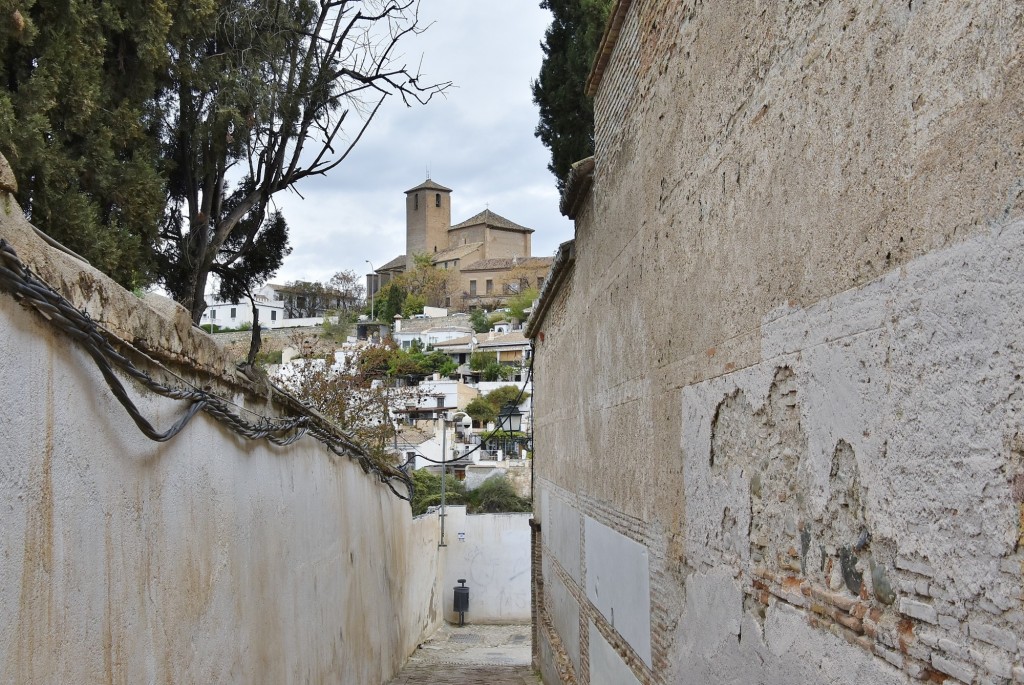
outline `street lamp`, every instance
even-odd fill
[[[371,271],[371,290],[370,294],[371,302],[371,321],[373,321],[375,317],[374,314],[374,295],[376,288],[372,287],[376,285],[377,279],[374,268],[370,260],[365,260],[367,264],[369,264]]]
[[[523,415],[516,404],[510,401],[505,404],[500,411],[498,417],[500,429],[510,433],[521,431],[522,419]]]
[[[442,455],[441,463],[442,467],[441,478],[441,502],[439,515],[440,519],[440,541],[438,547],[446,547],[445,538],[446,496],[446,468],[447,446],[446,442],[447,428],[449,421],[454,424],[457,416],[461,415],[460,425],[465,431],[472,427],[472,419],[466,412],[458,411],[449,418],[444,413],[440,413],[440,419],[442,423]]]
[[[498,428],[506,433],[503,443],[503,449],[509,452],[517,452],[517,444],[512,434],[520,431],[522,424],[522,413],[514,402],[508,401],[501,409],[498,415]],[[513,447],[509,451],[509,442]]]

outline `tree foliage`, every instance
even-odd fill
[[[480,308],[476,308],[470,314],[470,324],[476,333],[484,333],[489,331],[491,324],[487,312]]]
[[[493,475],[473,490],[467,490],[464,483],[449,475],[445,480],[446,505],[466,505],[468,513],[487,513],[528,512],[532,510],[531,500],[517,495],[510,481],[503,475]],[[441,476],[424,469],[419,469],[412,473],[415,489],[412,504],[413,515],[417,516],[425,513],[429,507],[440,506]]]
[[[347,312],[352,311],[362,306],[365,292],[365,286],[361,278],[353,269],[337,271],[328,282],[327,287],[338,297],[340,309]]]
[[[514,403],[517,407],[530,398],[530,393],[523,391],[517,385],[506,385],[495,389],[485,395],[483,399],[499,410],[508,403]]]
[[[535,288],[529,287],[509,298],[506,304],[510,310],[511,317],[519,321],[525,321],[527,317],[525,310],[533,306],[533,302],[537,299],[539,293]]]
[[[456,272],[443,269],[433,265],[430,255],[420,254],[414,256],[414,263],[412,268],[398,276],[396,280],[401,288],[410,296],[415,296],[419,298],[428,306],[440,307],[444,304],[445,298],[455,288]]]
[[[150,283],[153,276],[153,250],[165,202],[159,145],[162,118],[154,94],[162,88],[162,75],[168,63],[166,41],[172,21],[171,6],[164,0],[140,3],[135,0],[67,0],[60,2],[25,1],[5,4],[0,29],[0,149],[10,162],[19,185],[17,200],[33,223],[130,289]]]
[[[497,416],[497,409],[489,402],[482,397],[475,397],[466,406],[465,411],[473,420],[481,425],[485,425],[490,422],[495,421]]]
[[[468,504],[467,510],[472,513],[528,512],[532,510],[532,503],[530,499],[521,497],[517,495],[511,483],[504,474],[489,477],[481,485],[466,493]]]
[[[313,352],[299,363],[292,363],[279,370],[277,380],[307,403],[330,419],[364,445],[380,463],[392,463],[394,459],[389,450],[395,436],[394,411],[410,404],[418,404],[424,394],[418,387],[394,387],[373,381],[387,376],[391,357],[396,349],[387,345],[366,347],[352,358],[343,369],[334,364],[334,353],[325,353],[319,338],[313,338]]]
[[[510,402],[518,406],[530,398],[530,393],[523,392],[520,397],[520,388],[514,385],[508,385],[497,388],[483,396],[476,397],[468,403],[465,411],[476,421],[483,425],[496,420],[502,408]]]
[[[276,225],[267,221],[273,195],[308,177],[326,173],[343,161],[387,96],[397,93],[403,100],[425,102],[443,87],[421,86],[417,76],[396,61],[395,47],[404,36],[419,32],[415,1],[393,0],[210,0],[200,3],[178,0],[188,28],[174,35],[166,111],[169,123],[166,155],[171,162],[168,186],[169,206],[162,229],[161,278],[166,288],[199,319],[205,307],[204,294],[211,271],[229,284],[239,270],[247,272],[250,252],[260,252],[262,261],[272,260],[274,254],[260,238]]]
[[[396,280],[392,280],[380,287],[375,296],[372,306],[377,320],[390,324],[396,314],[402,314],[407,293]]]
[[[563,189],[566,178],[572,164],[593,154],[594,146],[592,101],[585,94],[584,89],[605,25],[612,0],[542,0],[540,6],[552,12],[552,22],[546,32],[542,48],[545,55],[538,78],[532,85],[534,102],[539,106],[539,121],[535,134],[551,151],[551,161],[548,168],[556,177],[559,190]]]
[[[204,296],[211,273],[218,275],[219,298],[235,302],[276,271],[288,250],[288,225],[273,205],[273,196],[309,177],[327,173],[345,159],[387,97],[395,95],[407,104],[427,101],[447,85],[425,85],[395,51],[406,36],[420,32],[417,0],[64,0],[59,2],[27,0],[6,4],[0,32],[0,149],[13,165],[19,184],[19,201],[34,223],[129,287],[158,281],[199,320],[205,308]]]
[[[414,485],[414,495],[411,503],[413,516],[423,515],[431,507],[441,505],[441,476],[424,469],[420,469],[411,473]],[[466,504],[467,500],[464,483],[453,477],[447,477],[445,482],[446,492],[446,504],[457,505]]]

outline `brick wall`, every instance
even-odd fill
[[[605,682],[589,668],[607,643],[638,683],[793,683],[1024,682],[1021,527],[1024,492],[1024,390],[1021,385],[1024,278],[1024,77],[1024,7],[992,1],[964,5],[878,2],[704,3],[634,0],[596,96],[596,172],[588,201],[577,217],[576,263],[538,330],[535,366],[536,463],[537,518],[544,531],[537,591],[541,670],[584,683]],[[597,523],[638,544],[649,572],[650,604],[612,611],[588,594],[588,583],[621,570],[613,561],[588,569],[586,527]],[[644,611],[650,626],[650,664],[624,628],[624,611]],[[579,536],[567,536],[556,519],[578,516]]]

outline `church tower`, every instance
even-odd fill
[[[411,269],[414,262],[414,256],[418,254],[432,254],[445,250],[448,246],[448,229],[451,224],[451,212],[450,195],[452,190],[434,182],[429,178],[424,182],[406,192],[407,226],[406,249],[406,270]]]

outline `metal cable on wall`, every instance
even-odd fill
[[[20,259],[11,245],[0,237],[0,289],[9,293],[23,306],[34,310],[58,330],[77,342],[91,357],[112,392],[144,435],[153,441],[165,442],[179,434],[199,412],[204,412],[237,434],[252,440],[266,440],[278,446],[290,445],[307,434],[323,444],[334,454],[355,459],[366,473],[372,472],[399,498],[410,501],[413,493],[412,479],[399,469],[376,463],[363,446],[322,418],[309,413],[292,416],[269,418],[245,409],[257,419],[251,422],[235,410],[233,403],[208,391],[195,387],[175,387],[160,383],[122,354],[115,345],[121,346],[139,355],[169,375],[175,375],[136,347],[107,331],[32,272]],[[129,396],[115,370],[120,370],[148,390],[163,397],[190,403],[184,414],[167,430],[161,432],[145,418]],[[404,494],[395,489],[395,481],[402,483],[406,490]]]

